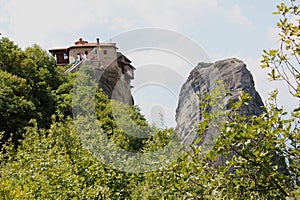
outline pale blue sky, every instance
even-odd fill
[[[259,68],[260,57],[263,49],[276,47],[276,24],[278,17],[271,14],[276,9],[275,0],[256,0],[248,1],[226,0],[174,0],[170,1],[158,0],[89,0],[85,1],[69,0],[0,0],[0,32],[24,48],[36,43],[45,49],[52,47],[62,47],[70,45],[80,37],[89,41],[93,41],[98,37],[105,41],[125,31],[146,27],[155,27],[177,31],[192,39],[202,47],[213,61],[225,58],[234,57],[241,59],[248,65],[248,69],[253,73],[256,82],[256,86],[262,97],[266,99],[269,92],[277,86],[281,91],[280,102],[286,107],[290,107],[292,100],[287,97],[287,88],[281,83],[269,83],[266,78],[266,72]],[[159,105],[158,101],[152,105]],[[142,64],[141,61],[135,63]]]
[[[247,46],[248,52],[259,51],[261,48],[270,46],[269,35],[270,28],[274,27],[277,18],[271,14],[275,9],[274,1],[270,0],[260,1],[256,0],[248,1],[220,0],[184,0],[164,1],[156,0],[148,1],[118,0],[114,1],[106,0],[95,0],[87,1],[67,0],[63,1],[55,0],[51,1],[35,0],[0,0],[0,30],[5,35],[12,36],[21,46],[27,46],[36,42],[46,48],[58,45],[68,45],[80,36],[93,41],[98,35],[102,39],[107,39],[121,32],[136,28],[145,27],[159,27],[179,31],[196,40],[204,46],[208,51],[219,52],[225,51],[225,48],[220,48],[220,44],[229,48],[225,52],[238,52],[242,51],[243,47]]]

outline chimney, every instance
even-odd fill
[[[98,37],[96,40],[98,45],[100,42]]]
[[[86,41],[83,41],[82,37],[81,39],[80,37],[79,40],[75,42],[75,45],[83,45],[89,42]]]

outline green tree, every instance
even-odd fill
[[[0,70],[0,113],[1,119],[0,126],[2,131],[4,130],[8,133],[14,133],[13,138],[15,142],[20,138],[22,129],[29,124],[29,120],[34,117],[33,113],[34,113],[36,109],[34,103],[30,100],[29,95],[31,91],[31,87],[27,83],[26,79],[16,76],[4,71]],[[2,138],[2,142],[7,140],[10,135],[6,133],[4,138]]]
[[[23,51],[6,37],[0,39],[0,68],[1,72],[0,76],[1,86],[1,111],[0,115],[2,120],[0,130],[5,132],[4,142],[12,133],[15,144],[21,138],[20,136],[23,129],[28,124],[30,119],[36,119],[39,127],[48,128],[51,122],[51,115],[55,113],[58,109],[66,115],[71,115],[70,107],[71,109],[70,99],[68,95],[71,91],[70,86],[73,80],[69,77],[64,75],[62,69],[56,67],[54,59],[37,45],[27,48]]]
[[[2,37],[0,41],[0,68],[1,70],[9,72],[15,75],[17,75],[16,72],[19,68],[21,64],[21,63],[25,57],[24,53],[20,48],[7,38],[3,37]]]
[[[299,67],[300,63],[300,21],[299,17],[300,13],[300,4],[299,0],[290,0],[286,2],[288,3],[283,2],[277,6],[277,10],[272,14],[281,15],[277,25],[280,31],[279,36],[280,44],[278,49],[264,50],[262,62],[262,67],[270,69],[269,76],[271,80],[284,80],[288,85],[290,93],[295,96],[299,98],[300,96],[299,89],[300,91],[300,71]]]
[[[25,49],[25,58],[22,62],[19,70],[15,73],[19,76],[27,79],[28,83],[32,88],[30,96],[36,107],[37,111],[37,115],[36,117],[39,127],[49,127],[51,120],[51,115],[54,114],[57,108],[57,98],[55,92],[59,87],[65,80],[64,74],[56,66],[53,58],[49,55],[37,45],[33,45],[35,46]]]
[[[53,122],[48,130],[38,128],[36,122],[33,127],[28,128],[25,134],[21,144],[17,150],[13,150],[7,142],[4,147],[8,153],[0,155],[1,160],[0,165],[1,172],[0,177],[0,196],[4,199],[124,199],[129,193],[130,188],[126,188],[126,184],[130,178],[126,173],[117,171],[106,166],[95,159],[90,152],[83,148],[79,137],[71,119],[70,118],[63,122]]]

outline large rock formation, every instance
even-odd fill
[[[227,90],[231,92],[233,96],[224,99],[225,106],[231,100],[236,100],[242,91],[249,93],[252,98],[252,101],[242,112],[247,115],[259,115],[262,111],[263,102],[255,89],[252,75],[247,69],[245,64],[241,61],[234,58],[211,63],[200,63],[191,71],[187,81],[183,84],[179,97],[179,101],[176,113],[177,130],[184,144],[191,144],[197,137],[196,129],[201,119],[199,107],[199,95],[209,92],[216,89],[216,81],[223,80]],[[212,129],[205,134],[209,136],[214,137],[217,131]]]
[[[125,70],[124,72],[124,64],[118,60],[116,60],[109,64],[109,66],[103,66],[100,61],[88,60],[72,68],[68,69],[67,73],[70,72],[74,72],[79,71],[82,66],[87,66],[94,70],[94,77],[96,80],[99,88],[101,88],[103,92],[107,97],[129,105],[134,105],[132,94],[131,96],[131,76],[130,78]]]
[[[131,94],[131,88],[130,81],[122,71],[122,68],[118,63],[114,62],[108,67],[104,68],[102,67],[94,68],[95,70],[96,77],[98,80],[98,86],[103,90],[104,94],[110,98],[124,103],[129,105],[133,105],[134,104],[132,95]]]

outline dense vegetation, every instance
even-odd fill
[[[300,198],[300,137],[299,130],[300,109],[296,108],[290,114],[276,104],[276,90],[272,93],[263,113],[259,116],[240,116],[240,110],[249,103],[250,98],[246,93],[242,94],[238,102],[233,103],[231,108],[223,113],[218,110],[208,113],[204,111],[211,107],[217,106],[227,93],[221,85],[218,90],[201,97],[200,106],[204,119],[199,125],[198,131],[200,136],[212,126],[217,124],[220,135],[212,149],[206,151],[196,146],[191,146],[191,151],[184,154],[166,166],[155,171],[140,173],[131,173],[117,170],[99,161],[83,143],[82,136],[78,134],[78,130],[72,114],[72,100],[75,78],[81,80],[80,74],[63,75],[63,68],[56,67],[54,59],[37,45],[23,50],[7,38],[1,38],[0,43],[0,129],[1,133],[0,174],[0,198],[5,199],[283,199],[287,198],[294,199]],[[119,148],[132,152],[144,153],[157,151],[167,145],[175,133],[172,129],[159,129],[149,126],[137,107],[120,105],[120,110],[127,109],[130,120],[139,125],[135,131],[149,132],[149,138],[139,138],[126,134],[125,130],[117,124],[112,108],[119,104],[110,100],[98,89],[95,95],[96,118],[109,142],[115,144]],[[273,79],[286,78],[279,70],[287,65],[296,81],[288,83],[295,98],[299,98],[300,78],[298,71],[300,50],[299,41],[300,36],[299,21],[289,21],[294,16],[300,16],[299,2],[292,0],[290,5],[280,4],[276,13],[284,17],[278,24],[282,31],[281,36],[282,41],[287,47],[264,52],[262,65],[271,69],[270,75]],[[226,122],[220,125],[217,120],[219,115],[225,116]],[[215,165],[221,158],[226,160],[223,165]],[[81,105],[86,103],[91,99],[81,99]],[[85,93],[85,89],[79,92]],[[293,59],[292,63],[288,58]]]

